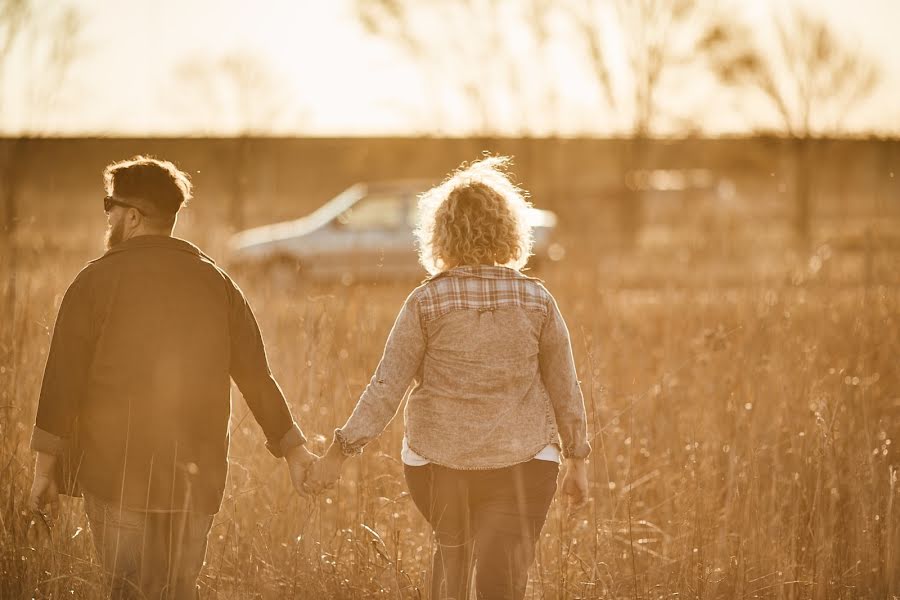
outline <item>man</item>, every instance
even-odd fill
[[[30,503],[32,510],[56,509],[64,458],[83,494],[94,543],[111,580],[113,597],[195,597],[211,522],[221,503],[226,478],[230,409],[230,378],[234,379],[268,440],[266,445],[272,454],[286,459],[293,485],[300,495],[307,466],[315,456],[306,449],[304,439],[270,370],[257,322],[243,294],[224,271],[194,245],[172,236],[178,211],[191,195],[190,179],[169,162],[140,156],[106,167],[104,209],[108,217],[107,253],[90,263],[76,276],[61,304],[46,366],[31,446],[37,453]]]

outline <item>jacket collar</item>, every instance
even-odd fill
[[[211,262],[216,262],[204,253],[195,245],[185,240],[171,236],[159,235],[141,235],[122,242],[110,249],[103,255],[96,260],[101,260],[109,256],[134,249],[147,248],[153,248],[173,250],[186,252],[203,258]]]

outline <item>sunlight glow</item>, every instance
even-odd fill
[[[482,63],[489,80],[459,70],[464,63],[427,66],[405,54],[396,44],[365,31],[352,0],[326,2],[277,0],[264,5],[207,0],[110,3],[103,0],[79,0],[47,10],[43,20],[70,5],[80,14],[79,53],[61,82],[36,81],[25,51],[6,69],[0,132],[34,131],[78,133],[233,135],[242,132],[319,135],[460,134],[483,131],[512,135],[614,134],[629,131],[633,84],[624,48],[628,40],[615,24],[613,4],[602,2],[595,6],[605,58],[614,86],[615,110],[607,106],[603,90],[591,76],[585,50],[571,42],[572,35],[552,22],[547,46],[535,49],[517,2],[498,1],[496,11],[507,22],[503,34],[523,75],[517,75],[505,63],[471,53],[466,59]],[[887,0],[794,2],[833,22],[851,46],[859,46],[880,62],[881,82],[870,101],[847,121],[849,131],[900,132],[900,112],[893,101],[900,91],[900,68],[891,24],[900,21],[900,4]],[[724,106],[712,116],[702,108],[717,91],[700,76],[689,85],[670,85],[661,97],[679,113],[688,113],[708,134],[748,131],[748,116]],[[724,0],[710,4],[751,24],[765,40],[770,15],[786,11],[786,4],[772,1],[729,4]],[[233,75],[220,68],[224,61],[236,58],[256,74]],[[477,37],[491,35],[483,23],[461,24]],[[750,100],[751,116],[765,125],[770,116]],[[419,19],[424,27],[441,28],[440,20]],[[40,39],[46,52],[52,39]],[[557,12],[568,3],[552,3]]]

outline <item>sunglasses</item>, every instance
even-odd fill
[[[142,209],[135,205],[118,199],[112,196],[106,196],[103,200],[105,213],[110,213],[114,206],[119,206],[129,208],[133,208],[138,211],[141,215],[146,216],[146,213]]]

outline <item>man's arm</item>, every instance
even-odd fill
[[[37,452],[34,477],[29,503],[32,510],[41,511],[48,503],[51,508],[51,513],[55,512],[59,483],[55,479],[55,470],[58,457],[69,449],[73,437],[77,414],[85,390],[93,356],[95,339],[89,290],[82,272],[68,288],[61,304],[54,329],[42,384],[30,447]]]
[[[255,418],[262,428],[267,439],[266,447],[274,456],[286,458],[294,490],[302,496],[308,495],[303,488],[307,467],[317,457],[306,448],[306,439],[297,423],[294,422],[282,391],[271,373],[258,323],[243,293],[229,278],[231,311],[230,315],[231,353],[230,372]]]
[[[230,372],[255,418],[262,428],[267,440],[266,447],[274,456],[287,458],[291,467],[291,474],[296,490],[303,494],[300,485],[304,476],[303,467],[316,457],[305,448],[306,440],[300,428],[294,421],[281,389],[271,373],[258,323],[241,290],[230,279],[231,313],[230,317],[231,349]]]

